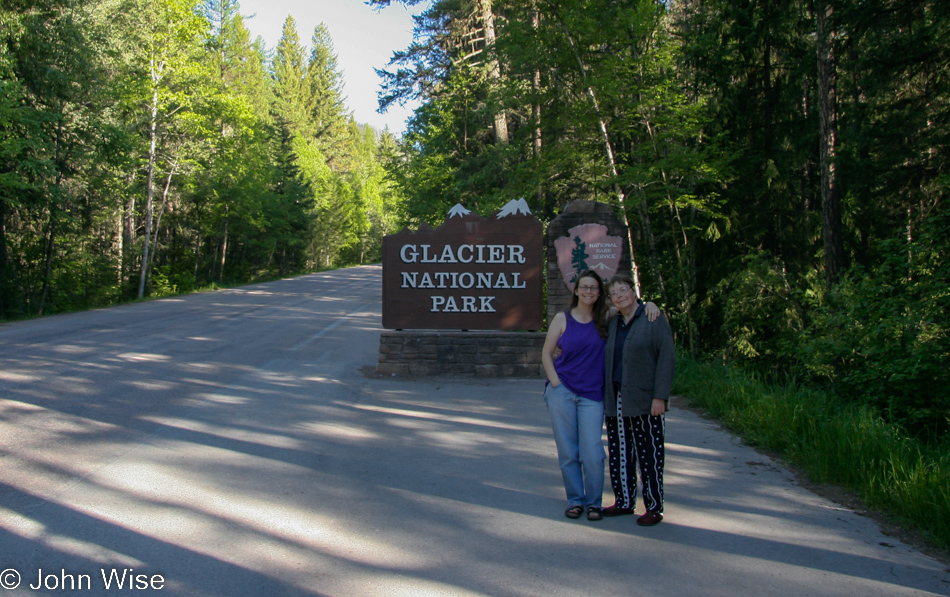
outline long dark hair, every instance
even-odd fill
[[[603,338],[607,338],[608,334],[607,323],[607,319],[608,309],[604,282],[597,272],[589,269],[580,273],[576,279],[570,307],[572,309],[579,305],[579,301],[578,288],[582,279],[587,278],[595,280],[599,289],[598,297],[593,306],[592,313],[598,333]]]

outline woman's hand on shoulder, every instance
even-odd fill
[[[651,301],[644,303],[645,308],[644,313],[646,316],[648,321],[652,322],[656,321],[659,316],[661,312],[660,311],[656,304]]]

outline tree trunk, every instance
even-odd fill
[[[38,315],[42,315],[48,298],[51,284],[52,265],[55,249],[55,239],[58,208],[54,203],[49,209],[49,226],[42,294],[39,303]],[[64,163],[63,150],[63,123],[61,120],[56,129],[54,163],[59,164]],[[52,197],[59,198],[64,176],[63,168],[58,168],[54,184]],[[61,105],[58,113],[65,113],[65,108]]]
[[[637,185],[641,197],[640,206],[640,217],[645,236],[650,250],[649,259],[658,283],[661,297],[664,302],[669,303],[669,299],[662,271],[659,265],[659,259],[657,245],[653,231],[646,195],[642,191],[642,185]],[[658,160],[661,156],[656,137],[656,132],[652,122],[645,114],[643,123],[649,137],[653,152]],[[668,184],[666,171],[661,168],[661,174],[664,184]],[[667,199],[671,205],[675,205],[674,198],[667,193]]]
[[[626,210],[626,195],[617,181],[619,175],[616,163],[615,155],[605,120],[602,115],[595,91],[587,79],[587,68],[578,50],[575,42],[563,22],[559,20],[562,29],[570,44],[582,78],[587,85],[586,90],[591,99],[598,120],[599,128],[604,146],[609,168],[614,181],[613,186],[621,211],[623,222],[627,230],[632,272],[631,272],[637,296],[641,296],[638,265],[635,258],[633,233]]]
[[[172,180],[177,170],[178,160],[177,157],[169,172],[166,180],[166,184],[164,188],[161,203],[156,220],[154,238],[152,242],[154,248],[149,256],[148,267],[149,274],[154,260],[155,249],[158,245],[158,237],[162,216],[165,210]]]
[[[143,299],[147,275],[150,235],[152,222],[154,172],[155,168],[157,145],[158,94],[157,85],[153,89],[150,128],[150,144],[147,177],[144,240],[141,264],[141,269],[137,297]]]
[[[7,203],[4,201],[0,201],[0,320],[5,316],[7,293],[10,286],[11,277],[8,267],[8,262],[6,240]]]
[[[115,236],[114,245],[117,259],[116,268],[116,282],[119,287],[122,287],[123,277],[123,268],[124,234],[123,225],[124,215],[120,204],[116,213],[115,230]]]
[[[226,202],[225,207],[225,214],[223,236],[223,240],[221,249],[220,264],[220,269],[218,275],[219,281],[223,280],[223,276],[226,262],[226,257],[228,245],[229,221],[228,222],[229,207]]]
[[[489,76],[492,83],[498,83],[501,78],[501,70],[499,60],[493,55],[496,36],[493,9],[491,0],[481,0],[480,5],[481,18],[484,29],[485,47],[489,57]],[[509,145],[509,136],[507,124],[507,115],[503,109],[499,109],[494,116],[494,130],[495,142],[500,145]]]
[[[695,260],[687,231],[687,227],[683,222],[680,210],[673,199],[669,197],[672,219],[672,228],[674,232],[672,236],[681,277],[681,286],[683,294],[681,308],[686,321],[687,333],[687,344],[689,348],[690,354],[696,355],[698,336],[698,327],[694,319],[692,308],[696,291]],[[691,213],[695,216],[695,209]],[[678,236],[682,237],[681,242]]]
[[[38,310],[39,315],[43,314],[45,305],[49,292],[51,277],[53,255],[55,247],[55,216],[54,209],[50,209],[49,229],[47,237],[43,285]]]
[[[540,161],[542,146],[541,113],[541,107],[539,98],[541,85],[541,73],[540,69],[536,67],[533,72],[532,79],[532,89],[535,99],[534,105],[532,107],[532,114],[534,126],[533,139],[533,158]],[[539,179],[537,186],[536,196],[537,206],[543,209],[544,215],[551,215],[544,203],[543,187]],[[532,25],[533,29],[537,31],[540,26],[540,12],[537,7],[536,3],[532,3],[531,16]]]
[[[123,240],[120,246],[122,252],[120,260],[119,282],[121,286],[125,284],[131,275],[134,260],[134,256],[132,253],[134,245],[135,223],[135,210],[136,198],[134,193],[130,193],[130,196],[125,208],[124,214],[121,215],[122,221],[122,234]],[[134,180],[134,174],[130,174],[127,181],[130,189]],[[130,251],[127,256],[124,251]]]
[[[200,261],[200,255],[202,243],[201,242],[200,230],[196,235],[195,242],[195,249],[194,253],[195,257],[193,270],[193,274],[196,285],[198,282],[198,277]]]
[[[836,180],[835,161],[837,144],[836,67],[834,51],[835,31],[829,28],[828,21],[833,13],[833,6],[821,0],[817,5],[816,16],[818,67],[821,191],[823,219],[823,231],[826,277],[826,283],[829,290],[839,281],[845,267],[844,257],[839,189]]]

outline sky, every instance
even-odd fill
[[[380,130],[388,126],[390,132],[397,135],[404,132],[406,119],[410,116],[415,105],[391,106],[385,114],[378,114],[378,93],[381,81],[373,68],[385,68],[394,51],[405,50],[412,41],[412,14],[419,14],[425,7],[421,4],[409,10],[395,2],[381,10],[369,7],[360,0],[239,0],[241,13],[252,38],[262,37],[268,50],[273,51],[280,38],[284,21],[288,15],[293,16],[301,44],[305,46],[308,56],[314,28],[323,21],[329,31],[337,58],[337,67],[344,81],[343,94],[347,108],[359,124],[368,124]]]

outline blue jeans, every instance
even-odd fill
[[[592,400],[576,395],[562,384],[556,387],[549,385],[545,388],[544,397],[551,419],[559,462],[569,506],[586,506],[601,507],[604,484],[604,462],[606,457],[602,439],[604,412],[603,402]]]

